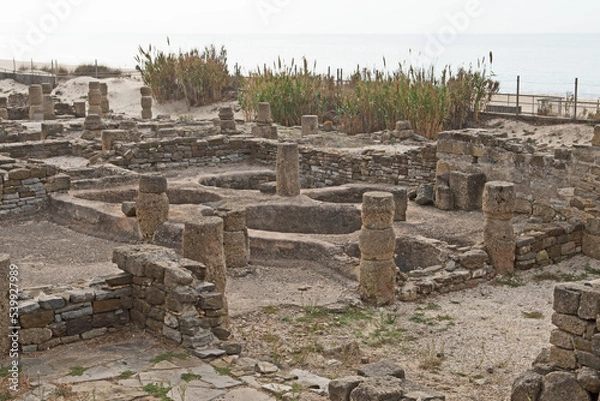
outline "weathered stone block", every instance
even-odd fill
[[[552,323],[560,329],[567,332],[578,336],[582,336],[585,332],[587,327],[587,323],[583,320],[575,316],[556,313],[552,314]]]
[[[511,395],[511,401],[530,401],[537,400],[542,390],[542,382],[543,376],[537,373],[530,371],[526,371],[517,377],[513,383]]]
[[[295,143],[280,143],[277,148],[276,173],[276,189],[277,195],[285,197],[292,197],[300,195],[300,177],[299,156],[298,145]]]
[[[95,314],[97,313],[101,313],[115,310],[120,309],[121,305],[121,300],[119,299],[105,299],[107,300],[102,300],[93,302],[93,309]]]
[[[570,334],[557,329],[551,332],[550,342],[554,345],[561,348],[565,349],[570,350],[574,349],[574,343],[573,336]]]
[[[359,234],[358,244],[361,254],[361,258],[368,260],[385,260],[392,259],[396,248],[396,237],[393,227],[388,227],[390,228],[377,230],[362,228]]]
[[[563,369],[573,369],[577,368],[577,361],[575,352],[571,350],[567,350],[554,346],[550,348],[550,358],[549,362],[553,365]]]
[[[351,393],[356,387],[366,379],[364,377],[356,376],[350,376],[330,381],[328,386],[329,396],[330,401],[348,401]]]
[[[209,310],[217,310],[222,309],[224,305],[223,300],[223,295],[219,293],[200,293],[199,296],[199,304],[202,309]]]
[[[366,379],[362,382],[350,393],[350,401],[387,401],[396,400],[400,401],[403,395],[402,381],[400,379],[393,377],[371,377]]]
[[[600,313],[600,292],[597,290],[593,290],[586,288],[581,291],[581,297],[577,314],[580,318],[588,320],[592,320],[597,318]]]
[[[86,316],[82,317],[76,318],[67,321],[67,332],[68,336],[77,335],[92,329],[92,320],[91,316]]]
[[[576,374],[565,372],[552,372],[545,376],[542,383],[542,391],[539,398],[539,401],[558,401],[562,400],[585,401],[592,401],[589,393],[582,388],[577,381]]]
[[[363,259],[360,263],[360,294],[362,299],[367,302],[378,306],[392,304],[395,300],[396,274],[396,263],[391,259],[382,261],[368,260]]]
[[[577,315],[579,308],[579,304],[581,295],[581,291],[577,289],[572,286],[563,284],[557,284],[554,289],[554,294],[553,309],[557,312],[563,314],[573,315]]]
[[[50,310],[45,310],[27,314],[22,314],[19,319],[21,327],[25,329],[34,328],[43,328],[47,326],[54,321],[54,311]]]
[[[51,339],[52,337],[52,331],[48,328],[32,328],[20,330],[19,335],[19,343],[23,346],[34,344],[40,344]]]
[[[386,229],[392,226],[395,213],[395,206],[393,196],[393,194],[386,192],[367,192],[363,194],[361,212],[362,224],[364,228],[376,230]]]
[[[405,378],[405,374],[404,370],[401,366],[394,362],[390,360],[381,360],[381,361],[374,363],[360,366],[357,370],[357,374],[360,376],[371,377],[377,377],[390,376],[395,377],[401,379]]]
[[[462,210],[476,210],[482,208],[482,197],[484,186],[486,182],[486,176],[482,173],[468,173],[456,171],[450,171],[449,186],[454,195],[454,203],[456,208]]]

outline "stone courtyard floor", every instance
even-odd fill
[[[60,346],[45,352],[23,356],[20,361],[22,369],[21,374],[27,378],[30,390],[23,392],[18,399],[27,401],[58,400],[101,400],[120,401],[161,399],[161,395],[175,401],[235,400],[266,401],[276,399],[245,382],[249,382],[256,387],[263,387],[255,382],[254,375],[239,380],[227,375],[227,368],[212,365],[180,348],[170,346],[143,332],[132,327],[96,340]],[[244,363],[253,363],[248,360]]]

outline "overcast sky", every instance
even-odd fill
[[[29,0],[4,2],[0,19],[0,40],[6,40],[7,35],[25,34],[33,26],[46,26],[60,32],[77,34],[94,32],[177,33],[342,33],[413,33],[436,32],[449,24],[455,23],[465,27],[467,33],[600,33],[600,0],[585,0],[566,2],[562,0],[529,1],[505,0],[436,0],[388,1],[376,0],[359,2],[318,0],[229,0],[197,1],[171,0],[164,2],[112,0],[95,1],[89,0]],[[59,24],[53,28],[52,14],[58,16]]]

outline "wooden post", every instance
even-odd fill
[[[577,109],[578,91],[578,78],[575,78],[574,98],[574,110],[573,119],[576,120],[577,118]]]
[[[517,76],[517,82],[516,101],[516,114],[518,117],[519,113],[520,93],[520,76]]]

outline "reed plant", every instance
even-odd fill
[[[397,71],[391,72],[358,68],[348,81],[341,84],[328,75],[316,73],[314,66],[311,70],[306,59],[302,59],[302,65],[298,69],[293,60],[289,66],[279,60],[271,69],[266,66],[251,73],[241,82],[240,104],[249,119],[253,117],[260,102],[270,102],[273,120],[283,125],[298,125],[303,114],[316,114],[322,116],[335,116],[343,132],[352,134],[394,129],[397,120],[408,120],[417,133],[431,139],[436,139],[437,133],[447,129],[459,129],[465,127],[469,118],[477,119],[479,112],[498,90],[499,84],[487,74],[485,59],[479,60],[476,67],[461,68],[455,73],[448,65],[437,75],[433,67],[427,68],[400,65]]]
[[[223,96],[223,90],[231,84],[232,78],[229,74],[227,64],[227,52],[223,46],[219,50],[213,45],[204,48],[202,52],[195,48],[185,52],[181,50],[177,53],[164,51],[154,48],[150,45],[147,50],[139,46],[139,53],[135,58],[137,62],[136,68],[141,74],[144,83],[152,88],[154,96],[158,102],[163,102],[175,100],[185,100],[188,106],[200,106],[220,101]]]
[[[333,78],[315,72],[316,64],[309,68],[307,58],[302,58],[302,64],[299,69],[292,58],[291,64],[287,65],[279,58],[272,68],[265,65],[250,74],[246,77],[242,77],[240,84],[242,89],[239,98],[240,105],[249,121],[255,118],[258,108],[258,102],[269,102],[271,106],[271,112],[273,120],[285,126],[300,125],[302,115],[313,114],[323,115],[326,111],[335,109],[337,103],[336,99],[337,89]]]

